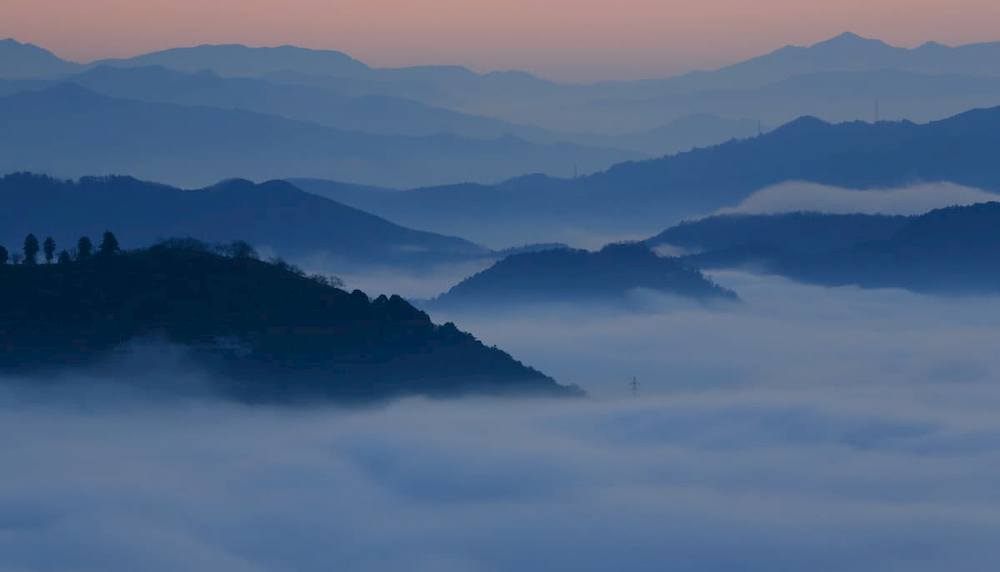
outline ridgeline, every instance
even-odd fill
[[[224,255],[195,240],[172,240],[149,248],[120,253],[111,248],[86,256],[61,256],[58,264],[35,263],[25,258],[22,264],[0,266],[0,371],[8,373],[57,374],[74,367],[97,364],[134,339],[153,338],[188,348],[191,359],[208,370],[215,389],[227,397],[249,402],[284,402],[305,403],[321,400],[360,402],[412,395],[447,397],[470,394],[573,396],[583,394],[578,388],[562,386],[496,348],[489,348],[451,324],[435,325],[428,316],[397,296],[371,299],[358,290],[350,294],[323,277],[310,277],[282,262],[269,263],[256,259],[252,252],[237,248]]]

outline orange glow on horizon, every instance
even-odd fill
[[[930,39],[948,44],[1000,40],[1000,3],[995,0],[853,0],[827,1],[805,0],[704,0],[700,2],[643,0],[313,0],[3,0],[0,35],[39,45],[76,62],[132,55],[165,48],[210,43],[240,43],[254,46],[287,44],[344,51],[374,66],[397,66],[432,63],[463,64],[477,70],[524,69],[552,79],[578,81],[663,76],[699,68],[714,68],[790,44],[809,45],[847,30],[910,48]]]

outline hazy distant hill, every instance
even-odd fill
[[[91,66],[110,65],[122,67],[162,66],[180,71],[197,72],[204,70],[212,70],[221,76],[236,77],[254,77],[280,71],[294,71],[299,73],[349,77],[362,75],[372,70],[367,65],[342,52],[331,50],[315,50],[289,46],[251,48],[243,45],[203,45],[169,49],[127,58],[106,59],[93,62]]]
[[[616,89],[642,90],[648,94],[690,92],[711,89],[748,89],[757,88],[800,74],[831,72],[854,72],[880,70],[895,70],[919,74],[957,74],[977,76],[1000,76],[1000,68],[996,63],[1000,58],[1000,42],[975,43],[951,47],[931,41],[913,49],[891,46],[880,40],[865,38],[850,32],[807,46],[785,46],[774,51],[710,71],[698,71],[670,78],[643,80],[635,82],[605,82],[605,88],[609,91]]]
[[[537,143],[570,142],[588,146],[623,149],[653,155],[661,155],[756,134],[758,127],[756,120],[732,120],[708,113],[699,113],[679,118],[659,127],[620,135],[551,132],[535,126],[516,124],[492,118],[461,113],[396,96],[366,94],[346,95],[332,88],[300,84],[282,84],[254,78],[223,77],[209,70],[193,73],[177,71],[160,66],[120,68],[104,65],[58,79],[0,80],[0,95],[43,89],[67,81],[108,96],[151,102],[251,110],[343,129],[395,135],[428,135],[446,132],[465,137],[490,138],[512,135]]]
[[[150,337],[188,348],[185,357],[203,367],[184,375],[200,380],[199,369],[208,370],[208,388],[247,402],[286,402],[310,404],[323,400],[362,401],[416,395],[451,397],[471,393],[560,396],[582,395],[578,389],[562,386],[497,349],[487,347],[452,324],[434,325],[428,316],[398,297],[370,299],[358,290],[351,294],[283,267],[248,258],[228,258],[191,248],[155,247],[150,249],[51,265],[0,266],[4,294],[0,300],[0,369],[10,372],[49,372],[60,375],[71,366],[93,365],[139,337]],[[182,387],[149,387],[156,379],[158,363],[140,358],[127,373],[147,384],[146,391],[181,392]],[[173,385],[184,385],[171,376]]]
[[[888,239],[909,222],[910,218],[905,216],[857,214],[827,214],[815,212],[795,212],[790,213],[763,215],[719,215],[681,223],[645,241],[652,247],[668,245],[687,249],[708,250],[747,246],[779,248],[795,252],[819,252],[849,247],[867,241]]]
[[[82,65],[63,60],[46,50],[32,44],[18,42],[10,38],[0,40],[0,78],[16,79],[25,78],[33,78],[57,76],[76,72],[83,68]]]
[[[575,166],[585,172],[603,168],[617,161],[635,157],[636,153],[566,144],[538,145],[510,136],[486,140],[464,138],[448,134],[419,137],[390,136],[340,130],[249,111],[140,102],[100,95],[70,83],[37,92],[24,92],[0,98],[0,171],[34,170],[69,177],[99,172],[128,174],[186,186],[201,186],[224,178],[237,176],[260,180],[293,176],[330,178],[392,187],[437,184],[458,181],[495,182],[524,172],[571,173]]]
[[[871,70],[810,72],[798,74],[758,87],[742,89],[710,89],[642,96],[635,92],[624,92],[620,96],[594,99],[570,108],[569,116],[587,121],[597,127],[616,125],[621,129],[635,129],[645,124],[649,117],[658,117],[662,121],[694,114],[714,113],[734,117],[748,117],[761,121],[766,130],[802,115],[814,115],[829,121],[874,120],[877,105],[881,119],[924,121],[936,120],[977,107],[991,107],[1000,104],[1000,74],[990,77],[953,73],[931,74],[885,69]],[[551,129],[559,126],[543,122]],[[709,143],[722,142],[717,138]]]
[[[799,115],[813,115],[832,121],[871,119],[878,100],[885,119],[935,120],[973,108],[1000,105],[1000,42],[953,47],[930,43],[915,49],[898,48],[849,33],[807,47],[788,47],[719,69],[663,79],[574,85],[558,84],[519,71],[477,73],[460,66],[416,66],[404,68],[373,68],[341,52],[292,47],[254,48],[237,45],[202,45],[80,65],[61,60],[41,49],[8,41],[5,53],[7,70],[39,69],[29,76],[65,76],[76,71],[101,67],[136,68],[155,66],[196,74],[204,83],[213,72],[217,80],[240,79],[220,91],[191,83],[166,87],[108,85],[98,86],[94,78],[79,81],[103,93],[144,100],[246,108],[337,127],[379,133],[422,135],[444,131],[470,137],[494,137],[508,133],[540,144],[567,141],[582,145],[620,148],[659,156],[754,134],[759,120],[766,131]],[[226,96],[238,83],[246,92]],[[0,77],[22,77],[21,73],[1,73]],[[552,167],[532,170],[552,172]]]
[[[891,46],[877,39],[863,38],[848,31],[838,36],[807,47],[787,46],[768,54],[722,68],[714,73],[716,81],[723,80],[732,84],[759,85],[803,73],[825,71],[853,71],[889,69],[919,73],[1000,76],[1000,42],[982,43],[952,47],[934,42],[927,42],[918,48],[910,49]]]
[[[733,246],[682,258],[685,262],[703,268],[749,267],[758,271],[783,275],[796,280],[827,285],[859,285],[863,287],[893,287],[935,293],[1000,293],[1000,203],[992,202],[969,206],[938,209],[920,216],[906,217],[906,223],[889,237],[860,242],[851,246],[822,252],[804,253],[781,247]]]
[[[699,272],[679,263],[677,259],[660,257],[641,244],[612,244],[596,252],[563,248],[511,255],[493,266],[463,281],[426,305],[430,308],[442,308],[486,312],[515,305],[548,304],[565,304],[603,302],[622,303],[630,291],[641,288],[703,301],[738,299],[734,293],[711,282]]]
[[[120,68],[103,65],[64,79],[93,91],[112,97],[150,102],[256,111],[343,129],[394,135],[427,135],[446,133],[475,138],[496,138],[505,135],[523,136],[534,141],[555,142],[558,137],[539,128],[512,124],[499,120],[460,113],[397,97],[378,95],[347,96],[329,89],[299,85],[279,85],[261,79],[224,77],[208,70],[195,73],[176,71],[160,66]],[[21,82],[29,89],[43,87],[35,80]],[[9,93],[16,86],[8,85],[0,89]]]
[[[925,181],[945,181],[1000,192],[1000,173],[995,166],[1000,150],[1000,107],[970,111],[941,121],[924,124],[897,122],[831,124],[806,116],[758,137],[651,160],[618,164],[605,171],[576,179],[539,177],[519,178],[497,186],[472,185],[432,187],[403,192],[357,192],[353,188],[314,181],[296,181],[304,188],[405,224],[463,236],[492,245],[509,242],[514,228],[519,241],[571,241],[575,232],[634,234],[650,235],[685,218],[705,214],[736,204],[761,188],[794,179],[856,189],[889,188]]]
[[[487,256],[489,251],[461,239],[408,229],[325,198],[307,193],[279,180],[257,185],[244,180],[231,180],[204,189],[188,191],[126,177],[86,178],[74,183],[41,176],[22,174],[0,178],[0,243],[15,253],[29,232],[53,237],[61,247],[70,248],[82,234],[96,239],[106,230],[113,230],[126,248],[143,247],[165,237],[188,236],[211,242],[227,242],[240,238],[260,247],[268,246],[285,256],[324,254],[332,265],[347,267],[383,264],[404,265],[452,261]]]

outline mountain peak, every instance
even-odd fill
[[[813,45],[812,48],[851,48],[869,46],[888,46],[880,40],[867,38],[863,37],[852,32],[846,31],[834,37],[824,41],[819,42]]]
[[[19,79],[41,77],[64,74],[76,71],[79,65],[59,58],[49,51],[33,44],[20,42],[12,38],[0,39],[0,77]]]

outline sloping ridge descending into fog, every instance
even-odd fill
[[[403,192],[374,192],[323,181],[296,179],[304,188],[409,225],[460,234],[474,240],[497,242],[506,227],[517,227],[526,241],[566,240],[554,232],[553,218],[563,225],[598,233],[651,234],[673,222],[734,206],[761,189],[788,181],[803,181],[859,190],[905,187],[918,182],[946,182],[1000,193],[1000,173],[995,164],[1000,152],[1000,107],[973,110],[939,121],[921,124],[906,121],[874,123],[854,122],[831,124],[814,117],[802,117],[764,135],[654,159],[616,164],[607,170],[575,179],[561,179],[538,175],[519,177],[497,185],[456,185],[421,188]]]
[[[548,304],[554,303],[569,304],[600,302],[623,302],[630,291],[639,288],[701,301],[738,300],[737,295],[706,278],[702,273],[672,258],[660,257],[641,243],[610,244],[597,252],[564,248],[558,248],[511,255],[493,266],[461,282],[428,304],[430,308],[457,308],[478,311],[488,311],[513,305]]]
[[[364,401],[411,395],[450,397],[468,394],[571,396],[582,392],[563,386],[498,349],[487,347],[452,324],[435,325],[428,316],[397,296],[372,300],[360,291],[346,292],[281,264],[270,264],[250,257],[230,258],[197,248],[169,243],[147,249],[117,254],[102,254],[58,264],[0,266],[0,280],[5,290],[0,305],[0,366],[6,372],[63,372],[66,368],[96,363],[133,339],[151,336],[189,349],[191,359],[209,372],[213,388],[228,397],[251,402]]]
[[[887,237],[873,238],[821,252],[795,251],[795,236],[787,236],[788,245],[739,243],[682,258],[689,264],[702,268],[723,268],[748,267],[806,282],[835,286],[848,285],[876,288],[898,288],[938,294],[994,294],[1000,291],[1000,201],[937,209],[920,216],[903,217],[901,226]]]

